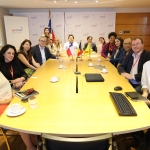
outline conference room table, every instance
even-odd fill
[[[35,96],[38,100],[38,107],[34,109],[30,109],[28,102],[24,103],[17,97],[14,98],[8,107],[15,103],[19,103],[26,108],[26,112],[20,116],[12,117],[7,116],[5,111],[0,118],[0,126],[6,128],[27,133],[35,134],[48,133],[54,135],[59,135],[67,137],[80,137],[78,136],[87,137],[93,135],[97,135],[106,133],[119,134],[132,132],[149,128],[150,126],[150,113],[149,109],[146,104],[142,101],[136,102],[129,100],[137,112],[137,116],[119,116],[113,103],[109,92],[115,92],[113,87],[120,86],[124,89],[118,92],[122,93],[131,91],[135,91],[126,79],[118,73],[116,68],[108,61],[96,54],[92,54],[91,57],[92,61],[91,61],[88,61],[88,56],[82,56],[83,62],[78,57],[78,62],[69,60],[71,59],[66,56],[60,58],[64,61],[62,63],[58,60],[50,59],[40,67],[26,83],[21,90],[33,88],[39,92],[39,94]],[[103,82],[86,82],[85,77],[85,73],[100,73],[105,81]],[[101,73],[101,69],[95,69],[95,67],[88,67],[89,62],[90,62],[94,65],[99,65],[104,66],[108,69],[108,73]],[[54,83],[50,82],[50,80],[53,76],[57,76],[59,79],[59,81]],[[77,76],[74,72],[76,71],[76,63],[78,63],[78,71],[82,73]],[[76,88],[77,86],[76,81],[78,77],[78,94]],[[63,68],[59,69],[60,63],[63,64]],[[101,58],[101,62],[98,61],[98,58]]]

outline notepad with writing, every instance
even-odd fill
[[[104,82],[104,78],[100,75],[102,74],[94,73],[87,73],[86,75],[85,73],[85,78],[87,82]]]
[[[40,93],[32,88],[30,89],[24,90],[25,91],[20,91],[15,93],[16,96],[22,99],[25,99],[38,94]],[[32,89],[32,92],[31,90]]]
[[[130,98],[130,99],[134,101],[147,100],[147,99],[137,92],[125,92],[126,96]]]

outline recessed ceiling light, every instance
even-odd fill
[[[53,2],[56,3],[56,1]]]
[[[96,4],[98,1],[99,0],[96,0]]]
[[[77,4],[77,1],[75,1],[75,4]]]

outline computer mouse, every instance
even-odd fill
[[[118,86],[117,86],[113,89],[116,91],[122,90],[122,87]]]

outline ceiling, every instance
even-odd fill
[[[99,2],[96,2],[96,0],[57,0],[56,1],[55,3],[54,0],[0,0],[0,6],[6,8],[146,8],[150,7],[150,0],[97,0]],[[77,1],[77,3],[74,2]]]

